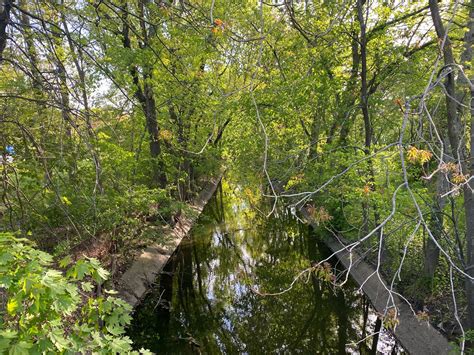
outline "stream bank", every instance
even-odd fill
[[[150,287],[169,259],[181,242],[182,239],[186,236],[208,202],[214,194],[222,178],[223,172],[216,178],[212,178],[204,186],[201,192],[195,200],[189,205],[189,209],[180,216],[174,228],[164,235],[160,242],[149,245],[132,263],[128,269],[124,272],[115,288],[119,293],[120,297],[133,307],[137,305]]]

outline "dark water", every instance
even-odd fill
[[[278,296],[262,296],[258,294],[276,292],[287,288],[300,271],[331,254],[321,242],[317,232],[298,222],[291,214],[282,212],[268,218],[256,208],[252,208],[241,190],[224,186],[209,203],[188,239],[184,240],[160,276],[154,288],[138,308],[128,333],[138,348],[145,347],[157,353],[182,354],[204,353],[209,354],[265,354],[269,353],[310,354],[371,354],[376,348],[383,353],[399,352],[391,336],[383,330],[374,348],[374,337],[354,344],[373,332],[376,318],[354,283],[350,282],[341,289],[313,274],[296,283],[290,291]],[[331,260],[332,267],[337,268],[337,260]]]

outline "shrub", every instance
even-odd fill
[[[107,278],[108,272],[101,267],[97,259],[82,259],[74,263],[67,258],[60,261],[60,266],[68,270],[64,272],[52,268],[53,262],[52,256],[36,249],[29,240],[16,238],[12,233],[0,233],[0,353],[8,352],[12,354],[49,353],[132,353],[132,341],[125,334],[125,328],[131,321],[130,313],[131,307],[122,300],[113,296],[115,292],[105,290],[103,295],[94,295],[93,290]],[[139,353],[150,353],[142,349]]]

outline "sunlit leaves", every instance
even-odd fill
[[[164,129],[160,131],[159,134],[160,139],[167,142],[171,142],[171,141],[173,137],[173,133],[169,130]]]
[[[68,196],[63,196],[62,195],[61,200],[65,205],[72,205],[72,202],[66,197]]]
[[[30,350],[33,346],[34,345],[26,341],[19,341],[18,343],[12,344],[9,348],[9,355],[28,355]]]
[[[468,174],[454,173],[452,176],[451,181],[455,184],[459,185],[467,182],[469,178],[469,176]]]
[[[18,302],[16,298],[11,298],[7,303],[7,312],[11,315],[12,315],[16,312],[19,307],[19,306]]]
[[[430,161],[433,155],[430,151],[419,149],[413,146],[410,146],[407,152],[407,160],[414,164],[418,164],[422,165]]]

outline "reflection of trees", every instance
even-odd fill
[[[277,297],[262,297],[252,292],[252,286],[270,292],[286,287],[300,270],[307,267],[312,260],[322,260],[329,252],[318,242],[318,238],[305,226],[297,224],[287,213],[280,213],[279,217],[266,219],[245,208],[235,196],[227,193],[223,199],[222,189],[207,207],[190,239],[184,241],[161,277],[159,285],[137,313],[131,333],[136,343],[162,353],[191,353],[197,351],[199,345],[206,353],[260,353],[264,352],[345,353],[345,344],[356,337],[356,330],[351,324],[362,321],[362,307],[351,307],[358,302],[353,290],[334,290],[332,286],[319,280],[313,275],[307,283],[298,282],[292,290]],[[158,333],[162,340],[157,340]]]
[[[350,320],[354,321],[358,320],[358,310],[350,307],[356,298],[355,294],[336,290],[313,276],[308,284],[299,283],[290,291],[278,297],[267,297],[263,299],[250,293],[236,305],[237,309],[245,310],[241,312],[236,312],[235,324],[246,324],[238,329],[243,341],[253,348],[247,350],[251,353],[257,353],[263,349],[276,352],[286,350],[292,353],[300,352],[309,353],[316,351],[329,354],[340,353],[345,353],[345,345],[349,339],[355,339],[355,330],[351,328]],[[274,291],[289,284],[295,275],[312,260],[321,260],[325,254],[322,247],[317,245],[317,239],[306,230],[300,230],[294,238],[287,238],[283,235],[270,241],[272,255],[278,256],[278,262],[273,265],[263,263],[258,265],[253,271],[258,277],[258,284],[264,291]],[[283,230],[281,223],[286,224],[286,231],[293,232],[288,226],[297,227],[290,221],[282,219],[270,226],[266,225],[267,230]],[[298,251],[307,250],[302,254]],[[268,233],[273,236],[278,233]]]

